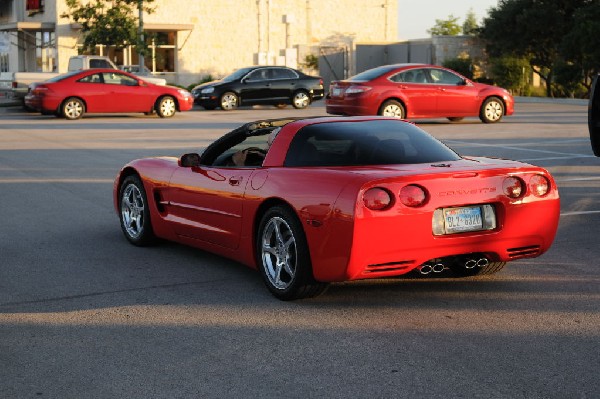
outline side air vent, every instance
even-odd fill
[[[410,268],[416,262],[413,260],[408,260],[404,261],[392,262],[380,264],[374,264],[368,265],[363,274],[380,273],[387,273],[397,271],[403,271]]]
[[[529,257],[536,256],[540,254],[540,246],[536,245],[534,246],[521,247],[515,248],[511,248],[507,249],[508,254],[510,258]]]

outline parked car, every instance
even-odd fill
[[[545,169],[520,162],[491,158],[461,156],[413,124],[394,118],[372,117],[335,117],[258,121],[243,125],[215,141],[202,152],[173,157],[147,158],[133,161],[122,168],[114,183],[114,203],[124,235],[134,245],[143,246],[155,243],[157,237],[190,245],[228,257],[259,270],[268,289],[279,299],[288,300],[313,296],[323,292],[329,282],[398,276],[414,271],[423,275],[456,276],[498,273],[508,261],[539,256],[548,250],[555,236],[559,218],[559,195],[555,181]]]
[[[219,107],[227,111],[235,109],[241,105],[271,105],[282,106],[290,104],[299,109],[307,108],[313,101],[323,98],[324,94],[323,81],[321,77],[310,76],[292,68],[276,66],[259,66],[239,69],[220,80],[202,84],[193,88],[192,92],[196,103],[209,110]]]
[[[590,96],[588,106],[588,126],[591,144],[595,156],[600,157],[600,87],[598,87],[599,83],[600,75],[595,75],[590,92]]]
[[[166,79],[154,76],[148,67],[144,66],[142,67],[139,65],[120,65],[119,69],[137,76],[140,77],[146,81],[159,85],[167,85]]]
[[[33,84],[32,89],[25,98],[26,106],[43,114],[53,114],[72,120],[81,118],[84,113],[131,113],[140,112],[148,114],[155,112],[161,117],[171,117],[178,111],[186,111],[191,109],[193,105],[193,96],[186,90],[168,86],[161,86],[153,84],[126,72],[112,69],[94,69],[67,73],[48,80],[39,84]]]
[[[458,121],[470,116],[478,116],[484,123],[494,123],[500,121],[504,115],[512,115],[514,111],[514,100],[508,91],[498,87],[475,82],[449,69],[437,66],[424,64],[397,64],[382,66],[362,72],[346,80],[332,82],[326,100],[326,111],[331,114],[340,115],[375,115],[392,116],[405,119],[445,117],[452,121]]]

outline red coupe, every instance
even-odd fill
[[[403,119],[429,118],[444,117],[454,122],[470,116],[478,116],[485,123],[499,122],[504,115],[512,115],[514,111],[514,99],[507,90],[494,86],[474,82],[451,70],[437,66],[422,64],[397,64],[383,66],[368,70],[346,80],[332,82],[326,100],[326,111],[331,114],[342,115],[380,115],[397,117]]]
[[[112,69],[91,69],[89,70],[70,72],[31,86],[30,91],[25,98],[25,104],[28,108],[39,111],[43,114],[53,114],[72,120],[81,118],[84,113],[144,113],[149,114],[155,112],[161,117],[171,117],[178,111],[186,111],[192,108],[194,99],[189,91],[175,87],[156,85],[126,72]]]
[[[314,296],[324,291],[328,282],[397,276],[416,271],[424,275],[459,276],[496,273],[510,260],[537,257],[547,251],[554,239],[559,219],[559,196],[555,181],[545,169],[516,161],[459,155],[413,124],[397,118],[371,117],[331,117],[258,121],[241,126],[216,141],[200,154],[193,153],[180,156],[140,159],[127,164],[119,173],[114,184],[114,203],[125,237],[133,244],[142,246],[154,243],[157,237],[190,245],[234,259],[260,271],[268,288],[276,297],[285,300]]]

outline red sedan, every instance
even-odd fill
[[[161,117],[171,117],[178,111],[189,111],[193,105],[193,96],[186,90],[175,87],[156,85],[143,80],[136,76],[122,71],[110,69],[90,69],[90,70],[70,72],[32,86],[30,91],[25,98],[25,105],[44,114],[53,114],[72,120],[81,118],[84,113],[135,113],[139,112],[149,114],[155,112]]]
[[[512,115],[514,111],[514,99],[507,90],[494,86],[474,82],[448,69],[433,65],[419,64],[397,64],[383,66],[368,70],[346,80],[332,82],[326,100],[326,111],[331,114],[340,115],[376,115],[391,116],[406,119],[445,117],[452,121],[457,121],[470,116],[477,116],[485,123],[499,122],[504,115]]]
[[[160,238],[179,242],[229,257],[260,271],[267,287],[275,297],[287,300],[313,296],[323,292],[329,282],[398,276],[414,271],[423,275],[460,276],[496,273],[509,261],[540,256],[549,249],[556,233],[559,217],[559,196],[555,181],[545,169],[516,161],[461,156],[413,124],[394,118],[370,117],[327,117],[321,118],[258,121],[241,126],[211,144],[202,154],[140,159],[129,163],[119,173],[114,184],[114,203],[124,235],[133,245],[146,246]]]

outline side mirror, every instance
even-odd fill
[[[198,167],[200,164],[200,155],[196,153],[189,153],[181,156],[178,163],[180,167]]]

